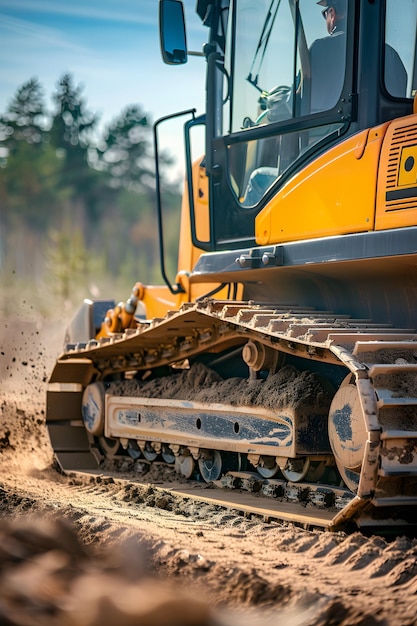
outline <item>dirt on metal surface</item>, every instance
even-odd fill
[[[223,379],[203,364],[196,363],[189,369],[181,370],[176,374],[163,378],[146,381],[127,381],[117,384],[119,393],[133,396],[182,399],[199,402],[220,403],[224,402],[232,406],[259,406],[267,408],[281,408],[285,407],[295,409],[301,405],[307,406],[313,411],[330,405],[330,398],[316,376],[309,372],[299,372],[290,365],[285,366],[265,380],[235,378]]]
[[[147,626],[270,625],[412,626],[417,623],[417,540],[400,536],[389,539],[303,530],[290,524],[266,523],[259,519],[248,519],[234,511],[157,492],[154,487],[171,476],[172,470],[161,465],[140,477],[149,484],[144,493],[132,485],[122,485],[110,478],[68,477],[56,472],[45,426],[46,380],[61,346],[62,325],[51,325],[39,317],[26,317],[0,321],[0,623],[18,625],[140,625]]]

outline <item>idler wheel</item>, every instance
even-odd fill
[[[329,415],[328,428],[330,444],[334,455],[337,467],[347,487],[353,492],[357,492],[367,437],[367,431],[365,425],[358,391],[356,385],[351,382],[352,378],[349,374],[336,393],[331,404]]]
[[[101,437],[104,433],[105,403],[105,393],[104,384],[100,382],[88,384],[83,393],[81,411],[84,425],[88,433],[95,436]]]

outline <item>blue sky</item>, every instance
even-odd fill
[[[205,59],[191,56],[186,66],[174,67],[164,65],[160,55],[158,29],[158,0],[70,0],[0,0],[0,112],[5,112],[7,105],[19,86],[36,75],[44,89],[48,107],[52,107],[51,96],[58,80],[65,72],[70,72],[76,84],[84,85],[83,94],[89,109],[100,115],[102,125],[106,124],[130,104],[140,104],[153,120],[172,112],[194,107],[202,114],[204,107],[204,87]],[[195,12],[195,0],[184,0],[189,49],[201,51],[207,32]]]

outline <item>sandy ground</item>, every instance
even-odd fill
[[[118,484],[110,479],[65,477],[56,471],[44,423],[46,379],[60,347],[63,327],[52,328],[40,318],[33,322],[23,316],[0,324],[0,624],[39,625],[247,626],[342,625],[346,626],[407,625],[417,624],[417,540],[403,537],[390,539],[307,531],[288,524],[267,523],[207,504],[199,505],[170,495],[158,496],[152,485],[158,484],[158,472],[147,474],[149,485],[144,492]]]

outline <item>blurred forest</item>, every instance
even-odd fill
[[[59,79],[53,96],[53,110],[48,112],[43,87],[36,78],[32,78],[18,89],[4,113],[0,115],[0,310],[12,307],[8,294],[17,289],[36,294],[46,303],[53,301],[60,305],[75,298],[92,297],[128,297],[130,289],[137,280],[146,283],[160,284],[156,213],[152,126],[149,117],[139,105],[129,105],[102,131],[98,132],[98,116],[88,109],[80,88],[69,73]],[[172,162],[167,153],[162,153],[160,172],[163,182],[164,229],[167,267],[175,278],[180,198],[179,185],[167,181],[166,175]]]

